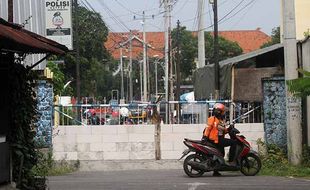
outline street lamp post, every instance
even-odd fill
[[[155,94],[157,98],[158,94],[158,80],[157,82],[158,78],[158,74],[157,69],[158,60],[156,58],[154,63],[155,63]],[[155,55],[152,57],[157,58],[158,56],[158,55]]]

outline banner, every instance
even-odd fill
[[[57,42],[66,46],[69,50],[73,50],[72,43],[72,17],[71,19],[72,11],[72,1],[70,0],[45,0],[46,25],[46,37]]]

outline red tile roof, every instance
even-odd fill
[[[247,53],[259,49],[262,44],[271,40],[270,36],[269,36],[258,29],[256,30],[250,30],[228,31],[220,31],[219,35],[231,41],[237,42],[243,50],[243,53]],[[165,57],[164,56],[164,32],[146,32],[146,40],[150,47],[148,49],[148,57],[152,57],[157,55],[161,58]],[[109,33],[107,43],[106,41],[105,46],[112,55],[113,58],[118,59],[120,55],[119,44],[123,43],[129,39],[130,33],[128,32],[119,32],[115,33]],[[138,58],[142,59],[143,49],[143,44],[139,41],[135,39],[132,43],[133,43],[133,52],[132,54],[134,59]],[[143,35],[142,32],[134,31],[133,35],[140,39],[143,39]],[[129,56],[129,44],[127,44],[125,50],[123,50],[123,55]]]

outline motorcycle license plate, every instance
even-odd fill
[[[191,150],[188,149],[184,150],[180,159],[178,160],[180,160],[187,155],[190,151]]]

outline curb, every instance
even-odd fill
[[[183,161],[173,160],[114,160],[96,161],[92,161],[86,160],[84,161],[80,161],[80,166],[78,170],[81,171],[112,171],[133,170],[154,170],[173,169],[182,169],[183,167]]]

